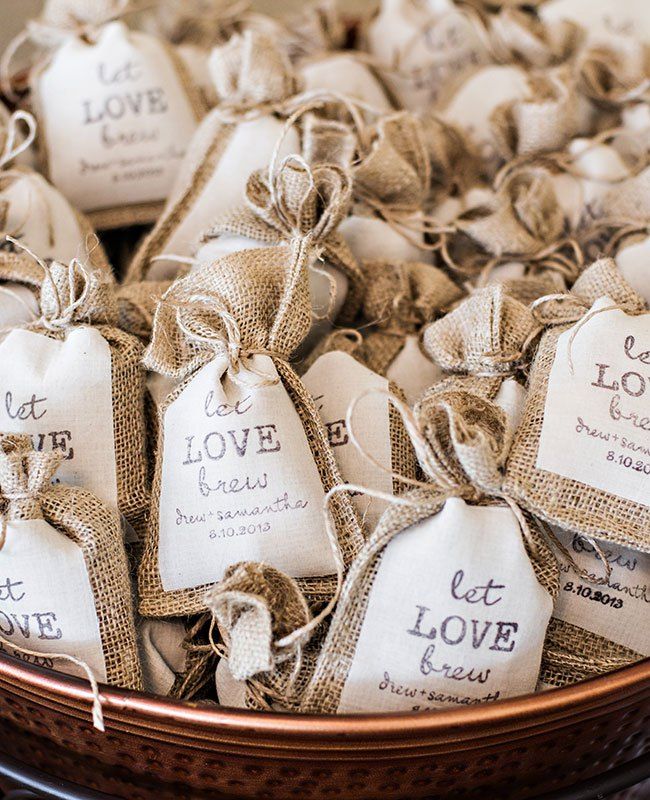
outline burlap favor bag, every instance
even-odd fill
[[[643,408],[647,379],[643,365],[648,359],[644,346],[650,323],[642,298],[627,284],[611,259],[600,260],[587,269],[575,283],[571,293],[556,300],[552,296],[536,308],[537,319],[549,326],[540,343],[531,370],[526,408],[507,466],[505,490],[535,514],[568,530],[645,552],[650,551],[648,494],[647,435],[649,424]]]
[[[473,376],[490,384],[494,382],[497,388],[504,379],[515,374],[526,366],[535,337],[540,332],[540,326],[530,308],[508,293],[507,287],[502,284],[494,284],[475,291],[446,315],[426,326],[422,335],[423,348],[430,358],[446,373]]]
[[[312,623],[312,616],[306,599],[295,580],[266,564],[247,562],[231,566],[222,580],[206,594],[205,603],[212,613],[221,641],[214,647],[221,656],[216,672],[216,686],[220,705],[257,710],[296,710],[316,661],[317,649],[309,640],[308,626]]]
[[[551,172],[538,165],[516,168],[499,182],[495,191],[487,194],[481,203],[460,214],[453,223],[452,233],[443,237],[443,258],[450,268],[462,275],[473,275],[503,262],[520,261],[536,265],[538,269],[555,268],[554,258],[562,270],[574,271],[576,257],[572,248],[566,256],[563,251],[567,244],[565,232],[566,224],[564,209],[560,202]]]
[[[85,488],[122,514],[136,532],[141,532],[148,505],[144,420],[144,376],[140,364],[143,348],[137,339],[117,327],[118,315],[114,284],[101,272],[90,272],[75,260],[68,266],[40,261],[37,265],[44,277],[40,291],[39,316],[35,321],[9,332],[0,343],[0,429],[30,434],[38,451],[56,451],[63,459],[57,475],[63,482]]]
[[[201,235],[216,219],[243,202],[247,179],[253,171],[267,166],[285,124],[278,112],[285,101],[295,93],[296,85],[292,67],[286,54],[269,37],[248,31],[214,50],[211,57],[211,72],[221,103],[205,117],[191,141],[168,202],[156,225],[137,251],[129,268],[128,281],[174,278],[179,270],[178,260],[157,258],[162,255],[193,257]],[[297,132],[292,129],[287,132],[280,151],[282,155],[300,151]]]
[[[347,483],[375,489],[385,494],[400,494],[404,489],[404,483],[393,478],[394,473],[412,479],[416,479],[416,458],[406,429],[400,416],[387,399],[387,394],[394,394],[402,399],[401,391],[387,379],[371,371],[351,354],[334,350],[319,356],[302,377],[303,384],[312,396],[327,431],[328,439],[343,478]],[[354,498],[354,503],[367,533],[373,530],[386,505],[384,501],[357,494]],[[357,403],[362,406],[353,414]]]
[[[431,182],[431,168],[426,143],[425,128],[412,113],[401,112],[384,117],[378,121],[374,135],[353,169],[354,206],[349,217],[342,222],[340,232],[359,261],[390,261],[426,260],[423,213]]]
[[[505,162],[517,156],[529,156],[563,149],[573,137],[593,132],[595,121],[595,113],[591,104],[578,90],[577,83],[568,67],[540,73],[533,73],[528,76],[528,91],[526,96],[512,99],[496,107],[490,117],[489,123],[496,145],[497,152]]]
[[[589,41],[610,41],[618,35],[631,42],[635,39],[646,40],[650,39],[650,25],[647,15],[647,7],[644,0],[621,0],[614,8],[608,0],[550,0],[536,3],[539,7],[539,14],[542,20],[554,27],[567,21],[577,24],[586,31]]]
[[[421,262],[391,262],[365,262],[364,269],[367,276],[367,286],[363,307],[364,316],[374,327],[364,336],[363,341],[353,354],[375,372],[391,380],[404,392],[409,403],[413,404],[423,392],[440,378],[440,369],[422,350],[420,334],[423,325],[452,306],[462,295],[462,290],[439,269]]]
[[[170,189],[188,141],[205,110],[199,94],[189,83],[184,68],[169,46],[154,37],[127,28],[121,18],[135,5],[127,0],[48,0],[41,15],[28,23],[22,34],[12,43],[4,65],[23,43],[30,42],[39,54],[30,71],[29,106],[38,120],[43,172],[74,206],[87,213],[98,229],[155,220]]]
[[[204,265],[227,253],[290,242],[296,231],[308,230],[316,223],[319,207],[324,202],[330,204],[333,213],[319,236],[323,258],[309,263],[308,270],[313,319],[309,334],[301,345],[301,353],[307,353],[331,328],[334,322],[347,323],[354,319],[360,306],[365,280],[364,274],[340,230],[342,220],[349,210],[351,197],[351,178],[348,170],[333,163],[318,163],[320,158],[312,159],[313,167],[306,168],[306,158],[288,156],[276,169],[276,165],[251,175],[246,188],[246,204],[235,207],[219,218],[204,234],[194,270],[200,272]],[[328,136],[323,155],[338,149],[338,144],[331,143]],[[344,141],[348,141],[348,133],[343,130]],[[313,143],[312,137],[307,137],[306,144]],[[334,133],[334,141],[338,142],[338,134]]]
[[[52,481],[63,458],[61,454],[36,452],[27,435],[0,434],[0,563],[4,580],[0,600],[0,650],[41,666],[54,667],[79,675],[81,666],[89,670],[97,681],[136,690],[143,688],[137,651],[128,567],[117,514],[87,490],[62,484],[52,485]]]
[[[478,18],[446,0],[429,4],[415,0],[382,0],[378,13],[366,23],[361,33],[362,46],[376,58],[378,71],[401,107],[416,111],[427,108],[439,102],[444,93],[460,83],[466,75],[491,59],[485,31]]]
[[[423,469],[434,482],[395,499],[348,573],[321,655],[301,705],[301,711],[339,713],[381,711],[414,711],[487,702],[532,691],[537,682],[545,632],[557,587],[557,565],[543,538],[510,501],[499,500],[499,472],[507,451],[507,422],[500,409],[467,393],[447,394],[439,403],[440,420],[432,413],[421,430],[413,418],[410,427]]]
[[[317,55],[310,54],[297,65],[296,70],[303,90],[307,92],[319,90],[324,90],[339,94],[360,102],[363,107],[367,107],[374,113],[388,114],[393,108],[385,89],[370,67],[353,51],[339,51],[337,52],[324,52]]]
[[[156,312],[152,341],[145,355],[144,366],[178,382],[159,407],[159,440],[148,539],[140,570],[141,613],[152,616],[166,616],[200,612],[206,588],[222,579],[228,567],[243,559],[264,561],[296,578],[307,595],[323,597],[333,591],[339,545],[347,563],[362,542],[359,524],[349,498],[339,498],[335,509],[338,546],[330,542],[321,511],[324,493],[341,480],[325,431],[312,399],[288,363],[289,356],[306,336],[311,322],[308,269],[337,220],[338,194],[334,191],[327,206],[300,218],[307,227],[289,243],[233,253],[177,282],[168,290]]]
[[[650,556],[637,551],[587,540],[578,535],[555,529],[555,534],[564,548],[564,553],[559,553],[561,578],[560,587],[546,641],[542,665],[541,681],[546,686],[561,686],[620,668],[650,655],[650,639],[647,621],[650,579]]]

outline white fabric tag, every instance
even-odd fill
[[[184,624],[174,620],[144,619],[139,619],[138,628],[138,641],[145,689],[153,693],[165,696],[169,694],[175,682],[177,673],[182,673],[185,669],[187,651],[182,647],[186,632]]]
[[[37,652],[67,654],[86,662],[99,682],[106,682],[106,668],[94,598],[82,551],[77,544],[42,519],[8,521],[6,540],[0,554],[0,635],[20,647]],[[83,670],[63,660],[50,661],[13,651],[0,644],[0,650],[25,661],[79,676],[86,677]]]
[[[418,401],[425,391],[437,383],[442,378],[443,372],[439,366],[432,361],[425,355],[420,346],[419,337],[410,334],[405,340],[404,345],[387,370],[386,377],[402,389],[409,405],[413,406]]]
[[[47,152],[47,162],[52,183],[77,207],[85,211],[166,199],[188,142],[197,125],[194,112],[175,66],[164,44],[155,38],[129,29],[121,22],[112,22],[101,29],[96,43],[90,45],[76,37],[71,37],[61,45],[38,78],[35,101]]]
[[[388,70],[385,77],[404,108],[417,111],[439,102],[442,91],[465,74],[488,60],[487,49],[466,16],[460,13],[449,0],[440,0],[426,4],[405,0],[383,0],[380,13],[368,28],[368,44],[370,52],[389,67],[397,68],[397,72]],[[411,72],[411,76],[400,76],[400,72]]]
[[[0,328],[8,328],[15,327],[34,320],[38,317],[39,309],[39,304],[34,290],[20,284],[10,282],[4,283],[0,282]]]
[[[246,700],[247,688],[246,681],[238,681],[232,676],[227,659],[221,658],[217,665],[215,673],[215,680],[219,704],[226,707],[237,708],[241,709],[246,708]]]
[[[448,500],[440,513],[397,535],[388,545],[379,564],[369,598],[352,665],[340,699],[339,712],[421,711],[443,707],[489,702],[534,691],[537,682],[544,639],[552,608],[551,597],[538,582],[525,550],[518,522],[509,508],[469,506],[457,498]]]
[[[218,358],[203,367],[165,411],[159,530],[159,569],[164,591],[190,588],[219,581],[228,567],[240,561],[263,561],[294,577],[333,575],[336,567],[327,536],[323,512],[324,491],[300,418],[282,383],[261,387],[252,385],[257,376],[240,369],[241,380],[250,381],[251,385],[233,382],[226,372],[226,359]],[[271,378],[278,376],[274,365],[268,356],[254,355],[250,365]]]
[[[34,172],[27,171],[7,184],[0,192],[0,206],[6,203],[6,216],[2,229],[14,236],[44,259],[51,258],[66,264],[75,257],[84,258],[87,254],[85,237],[81,229],[77,215],[65,198],[41,176]]]
[[[615,257],[616,263],[627,282],[642,296],[648,306],[650,306],[650,236],[644,239],[620,249]]]
[[[268,166],[275,146],[282,132],[284,123],[274,116],[270,115],[239,123],[229,139],[215,167],[211,172],[198,198],[189,207],[165,245],[165,253],[187,257],[196,255],[201,261],[204,257],[198,253],[202,234],[222,215],[243,203],[246,184],[251,174],[256,170]],[[179,271],[179,263],[172,260],[158,259],[151,264],[146,280],[164,280],[176,277]],[[298,135],[293,128],[288,133],[281,147],[279,158],[300,150]],[[196,160],[191,145],[186,159]],[[175,202],[177,190],[175,189],[166,210]],[[201,125],[208,126],[213,125],[211,118],[207,117]],[[201,127],[196,135],[197,140],[205,137]],[[191,180],[196,180],[196,175],[190,170]],[[187,169],[182,165],[181,173]]]
[[[431,254],[425,250],[418,248],[385,221],[376,217],[368,217],[352,214],[344,219],[339,226],[338,230],[359,262],[366,261],[419,261],[431,263]],[[410,237],[414,238],[419,235],[409,231]],[[423,234],[419,236],[423,239]]]
[[[581,578],[559,551],[561,577],[559,594],[553,612],[553,616],[629,648],[645,656],[650,656],[650,627],[647,622],[650,605],[650,555],[604,542],[599,544],[612,571],[607,586],[596,585]],[[596,579],[605,576],[605,567],[594,546],[581,537],[554,527],[555,534],[570,552],[577,564]]]
[[[61,452],[63,460],[57,472],[57,478],[64,483],[86,488],[112,507],[117,509],[117,479],[113,419],[111,357],[110,348],[99,332],[87,326],[72,329],[62,342],[27,330],[12,330],[0,344],[0,431],[30,434],[36,450]]]
[[[303,377],[303,383],[312,396],[327,430],[328,438],[344,481],[390,494],[394,493],[391,473],[393,469],[388,400],[385,395],[371,394],[359,402],[353,420],[355,435],[365,451],[383,466],[384,470],[380,469],[361,454],[350,438],[346,423],[346,416],[351,403],[365,392],[374,389],[388,391],[388,381],[365,367],[348,354],[340,351],[333,351],[320,356]],[[373,530],[386,507],[385,501],[360,494],[354,497],[354,503],[368,530]]]
[[[575,326],[559,336],[554,362],[550,373],[536,467],[546,470],[648,507],[650,495],[650,417],[647,413],[647,398],[650,391],[650,315],[631,316],[617,309],[601,312],[584,322],[571,342]],[[602,298],[592,305],[592,310],[610,307],[614,304],[609,298]],[[569,358],[570,345],[573,369]]]

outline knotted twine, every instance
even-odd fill
[[[344,171],[334,165],[315,173],[303,162],[291,156],[283,165],[274,165],[266,183],[259,174],[253,177],[258,213],[247,216],[252,226],[273,241],[279,240],[278,229],[291,233],[290,241],[229,254],[175,282],[162,298],[155,313],[152,341],[145,354],[144,364],[149,369],[180,381],[159,407],[160,429],[166,410],[182,392],[199,368],[220,356],[227,356],[229,377],[255,387],[263,378],[249,369],[251,355],[262,354],[270,356],[299,415],[325,491],[342,481],[322,422],[312,399],[287,361],[311,328],[308,268],[324,249],[347,206],[342,200],[349,195],[349,181]],[[164,592],[158,569],[158,525],[164,439],[161,433],[158,449],[149,534],[140,572],[141,612],[146,615],[166,616],[201,612],[207,586]],[[336,528],[330,539],[339,569],[352,560],[362,543],[362,534],[349,497],[338,497],[335,508]],[[299,579],[300,588],[311,600],[331,597],[335,583],[333,576]]]
[[[10,521],[43,519],[62,535],[74,541],[82,552],[93,594],[106,669],[106,677],[109,684],[137,690],[143,689],[136,639],[128,566],[117,515],[92,494],[81,488],[51,483],[62,460],[62,454],[35,451],[29,435],[1,434],[0,442],[0,561],[6,536],[6,526]],[[42,653],[25,649],[0,637],[5,647],[39,658],[66,660],[83,669],[91,685],[93,696],[93,725],[103,732],[102,702],[95,677],[87,664],[68,654]]]

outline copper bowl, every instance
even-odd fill
[[[429,796],[463,798],[528,798],[572,785],[650,751],[650,659],[620,671],[570,687],[484,706],[429,713],[325,717],[269,714],[201,707],[102,686],[106,734],[93,730],[90,720],[91,693],[87,683],[0,656],[0,747],[7,755],[59,778],[130,800],[198,800],[222,797],[297,798],[412,798]]]

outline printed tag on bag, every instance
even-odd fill
[[[0,554],[0,635],[21,648],[44,653],[63,653],[72,655],[88,664],[98,681],[106,682],[106,667],[94,598],[82,550],[70,539],[56,530],[43,519],[8,521],[7,526],[7,537]],[[22,660],[50,668],[55,665],[47,659],[36,658],[17,651],[15,655]],[[86,676],[82,670],[66,662],[56,660],[56,668],[71,674]],[[0,650],[14,654],[8,647],[0,645]]]
[[[173,62],[163,43],[150,36],[129,30],[120,21],[103,26],[95,45],[72,36],[59,48],[38,78],[35,99],[47,151],[47,161],[51,180],[75,206],[84,211],[164,200],[169,194],[178,167],[197,124],[192,107]]]
[[[608,543],[600,543],[603,554],[611,568],[611,575],[606,586],[597,585],[580,578],[562,555],[558,553],[558,558],[563,562],[560,566],[561,579],[559,595],[553,613],[554,617],[589,631],[646,656],[650,656],[650,627],[647,622],[650,611],[650,555]],[[603,576],[605,569],[600,556],[594,547],[582,537],[554,528],[555,534],[567,548],[578,565],[596,579]]]
[[[375,389],[388,391],[389,382],[364,366],[347,353],[334,351],[320,356],[303,377],[303,383],[312,396],[327,430],[329,442],[332,448],[343,478],[347,482],[392,494],[392,451],[388,401],[386,396],[371,394],[361,400],[353,420],[355,433],[360,443],[369,455],[383,466],[384,471],[377,467],[361,454],[350,438],[346,423],[346,416],[351,403],[365,392]],[[373,529],[386,506],[384,501],[358,494],[354,499],[355,506],[369,529]]]
[[[648,507],[650,495],[650,413],[647,408],[650,395],[650,315],[631,316],[617,308],[596,314],[583,323],[573,338],[574,327],[559,336],[554,362],[550,373],[537,461],[537,467]],[[610,307],[614,304],[609,298],[601,298],[592,307],[592,311]]]
[[[509,508],[470,506],[455,498],[447,501],[441,512],[397,535],[388,545],[382,557],[370,593],[352,665],[340,699],[339,712],[390,711],[414,711],[495,701],[535,690],[545,635],[552,608],[551,596],[540,585],[524,547],[518,522]]]
[[[295,577],[321,576],[335,573],[335,565],[324,524],[323,506],[324,490],[300,418],[282,382],[262,387],[256,375],[240,369],[241,382],[234,382],[226,373],[227,360],[219,358],[204,366],[165,411],[159,529],[159,570],[164,591],[191,588],[221,580],[227,567],[240,561],[263,561]],[[275,366],[269,356],[257,355],[251,359],[251,368],[277,379]]]
[[[64,483],[86,488],[112,507],[117,508],[117,476],[113,422],[111,354],[109,345],[97,330],[86,326],[73,329],[63,341],[25,330],[12,330],[0,344],[0,431],[30,434],[36,450],[61,452],[64,457],[56,476]]]

